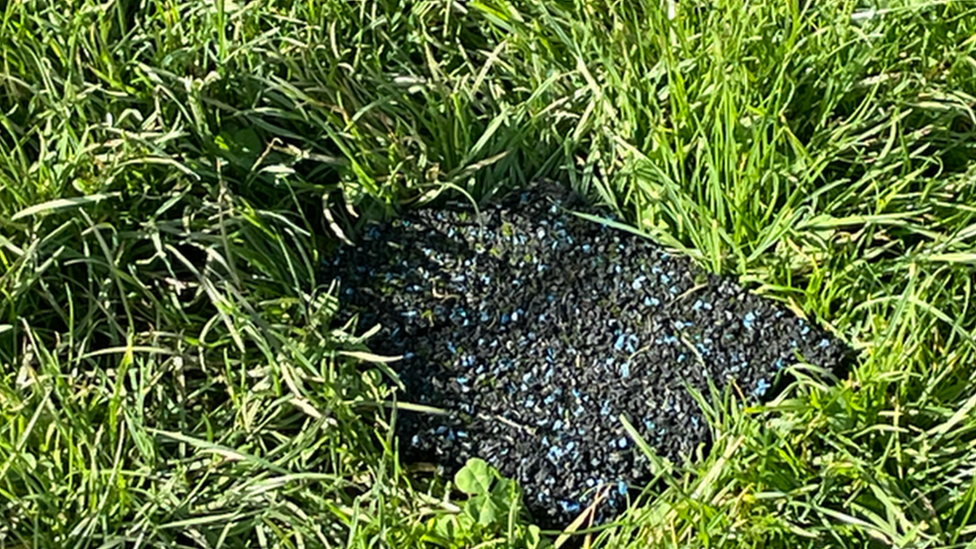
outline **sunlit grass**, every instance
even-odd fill
[[[367,326],[336,326],[334,288],[317,268],[341,234],[352,236],[361,220],[451,193],[480,199],[541,177],[566,182],[615,208],[629,223],[715,272],[725,273],[825,324],[857,350],[857,362],[844,380],[813,369],[796,370],[797,383],[763,408],[743,408],[731,395],[702,397],[716,435],[711,455],[671,468],[617,524],[589,535],[600,546],[962,547],[976,540],[976,404],[972,297],[976,228],[974,147],[976,84],[976,6],[962,2],[901,2],[875,6],[835,0],[815,3],[659,2],[231,2],[22,1],[3,4],[0,29],[0,547],[420,547],[435,537],[431,520],[459,511],[438,481],[429,486],[400,468],[385,411],[387,367],[368,354]],[[459,543],[531,544],[508,522],[456,535]]]

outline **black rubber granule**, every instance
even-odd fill
[[[780,369],[801,359],[826,368],[837,368],[848,353],[838,341],[777,304],[748,293],[730,280],[709,276],[694,268],[688,259],[670,255],[646,239],[579,218],[560,208],[572,199],[550,189],[537,188],[516,195],[475,215],[472,211],[428,210],[413,212],[389,224],[370,226],[358,246],[340,248],[328,263],[327,272],[341,281],[340,297],[345,314],[360,314],[360,327],[384,326],[369,343],[374,352],[404,356],[394,366],[406,388],[398,399],[446,410],[446,415],[401,412],[397,432],[405,460],[433,460],[454,472],[470,457],[481,457],[523,486],[527,506],[540,526],[565,527],[592,499],[598,487],[611,487],[599,517],[610,517],[622,508],[628,488],[649,477],[647,461],[625,432],[618,416],[624,415],[659,455],[679,461],[707,440],[708,432],[697,405],[684,386],[685,382],[707,394],[709,378],[721,389],[732,383],[751,398],[761,398],[771,387]]]

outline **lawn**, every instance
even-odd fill
[[[0,6],[0,547],[534,547],[588,543],[600,547],[972,547],[976,542],[976,309],[976,4],[960,1],[818,2],[541,0],[426,1],[384,0],[9,0]],[[392,428],[395,409],[387,380],[392,365],[369,351],[370,326],[338,323],[338,286],[319,268],[343,239],[353,239],[364,223],[447,197],[483,201],[539,179],[570,185],[661,244],[827,327],[856,351],[855,365],[842,380],[811,367],[793,369],[797,381],[765,406],[745,406],[732,395],[705,403],[715,444],[710,454],[670,465],[615,523],[566,538],[534,527],[519,510],[515,486],[497,505],[507,512],[475,521],[465,495],[492,473],[475,466],[455,480],[418,473],[399,460]]]

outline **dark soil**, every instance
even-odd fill
[[[752,295],[730,280],[703,274],[686,259],[670,255],[648,240],[576,217],[559,206],[580,206],[558,191],[537,189],[513,196],[475,216],[470,210],[419,210],[386,225],[371,225],[358,246],[339,249],[326,269],[340,280],[343,311],[359,313],[361,330],[380,323],[384,329],[368,343],[374,352],[404,356],[394,366],[406,388],[398,400],[446,409],[448,416],[400,411],[397,432],[405,460],[433,461],[454,472],[470,457],[480,456],[524,487],[526,503],[539,525],[564,528],[589,502],[599,486],[611,487],[600,517],[609,516],[623,508],[629,488],[649,478],[649,464],[622,427],[619,416],[625,416],[659,455],[678,462],[708,440],[709,434],[699,408],[683,384],[689,384],[707,395],[709,378],[721,389],[733,384],[746,398],[757,399],[769,393],[782,367],[803,360],[827,368],[838,368],[847,354],[845,347],[826,333],[772,301]]]

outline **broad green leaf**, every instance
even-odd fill
[[[482,496],[470,499],[465,505],[465,512],[470,516],[476,519],[479,525],[487,527],[496,524],[507,515],[493,500]]]
[[[493,473],[488,465],[484,460],[477,458],[471,458],[466,464],[455,476],[455,483],[460,490],[467,494],[472,495],[485,494],[489,492],[493,478]]]
[[[514,486],[514,481],[503,478],[499,478],[491,490],[491,497],[498,503],[502,505],[507,505],[512,495]]]
[[[445,540],[450,540],[455,538],[456,530],[456,521],[454,515],[443,515],[433,519],[433,528],[432,528],[434,535]]]

